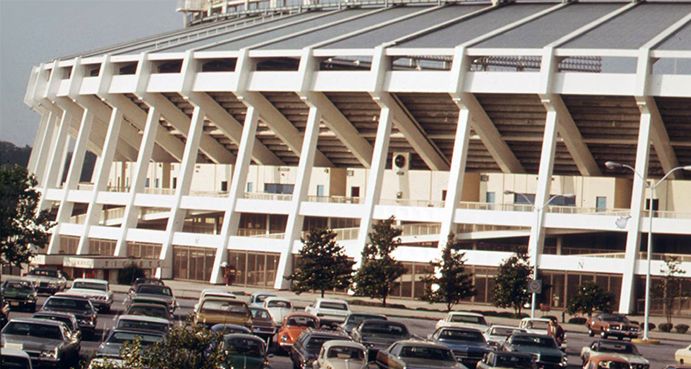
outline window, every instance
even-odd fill
[[[145,182],[145,186],[146,188],[150,187],[150,178],[146,178]]]
[[[316,196],[321,197],[325,196],[324,195],[324,186],[322,185],[317,185],[316,194]]]
[[[228,190],[228,182],[226,181],[221,181],[221,191],[223,192],[227,192]]]
[[[355,198],[359,198],[360,196],[360,187],[351,187],[351,197]]]
[[[276,184],[266,183],[264,192],[266,193],[281,194],[291,194],[293,193],[294,185],[292,184]]]
[[[495,203],[495,192],[487,192],[485,202],[488,203]]]
[[[251,193],[253,190],[253,183],[248,181],[247,186],[246,192]]]
[[[659,209],[659,200],[657,199],[653,199],[653,211],[658,211]],[[648,197],[645,201],[646,210],[650,210],[650,200]]]
[[[606,197],[598,197],[600,196],[596,197],[596,210],[597,212],[601,212],[605,211],[606,207],[607,207],[606,202]]]
[[[157,177],[154,181],[155,184],[154,185],[155,188],[159,188],[159,180]]]
[[[177,177],[173,178],[172,188],[175,189],[177,188],[177,178],[175,178]]]
[[[523,204],[530,205],[534,204],[535,200],[535,194],[523,194],[515,193],[514,196],[514,204]]]
[[[442,190],[442,194],[441,199],[442,201],[446,201],[447,194],[447,190]]]

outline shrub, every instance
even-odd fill
[[[648,324],[649,330],[650,332],[650,330],[654,330],[656,327],[656,325],[652,322]],[[644,329],[644,324],[646,323],[641,323],[640,326],[641,329]]]
[[[587,321],[587,319],[583,317],[575,317],[568,320],[569,325],[570,324],[575,324],[582,325],[586,323]]]
[[[658,329],[663,332],[670,332],[672,329],[673,325],[668,323],[663,323],[658,326]]]
[[[143,268],[134,263],[129,264],[119,271],[117,279],[118,284],[130,285],[138,278],[145,277],[145,273]]]
[[[631,320],[630,323],[640,327],[641,326],[640,322],[633,320]]]
[[[688,331],[689,327],[689,325],[685,324],[679,324],[674,327],[674,328],[677,332],[678,333],[684,334]]]

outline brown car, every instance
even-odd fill
[[[250,307],[250,311],[252,315],[252,325],[251,329],[253,334],[258,336],[262,338],[267,342],[267,346],[271,346],[271,341],[276,332],[276,328],[272,318],[268,310],[263,308],[255,307]]]
[[[606,313],[594,314],[585,324],[588,328],[589,336],[593,336],[598,333],[602,338],[606,338],[610,336],[617,337],[618,339],[622,339],[626,337],[631,338],[637,338],[640,334],[640,329],[637,325],[633,324],[623,315]]]

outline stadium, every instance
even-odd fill
[[[677,257],[683,270],[691,271],[691,108],[691,2],[529,2],[437,1],[306,2],[248,1],[182,1],[178,10],[185,14],[185,29],[45,62],[32,69],[24,102],[41,116],[29,167],[39,181],[42,209],[49,209],[57,223],[49,246],[32,264],[57,266],[72,274],[112,279],[120,268],[134,260],[160,277],[221,283],[228,277],[233,285],[287,289],[303,233],[317,227],[332,227],[351,258],[357,261],[374,222],[394,216],[404,235],[395,256],[408,268],[393,296],[416,298],[424,291],[420,277],[430,272],[429,261],[438,258],[452,231],[464,253],[479,293],[471,303],[488,304],[496,267],[519,247],[526,247],[547,288],[540,296],[541,305],[560,310],[582,282],[592,280],[616,294],[620,313],[642,311],[649,232],[654,235],[650,273],[658,279],[666,258]],[[88,151],[98,156],[92,172],[83,180],[84,159]],[[689,314],[689,302],[679,304],[677,314]],[[70,150],[70,166],[63,166]]]

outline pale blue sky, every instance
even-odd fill
[[[0,140],[9,141],[21,146],[33,144],[40,116],[23,103],[31,67],[61,57],[168,31],[183,27],[182,14],[175,12],[177,0],[0,0]]]

